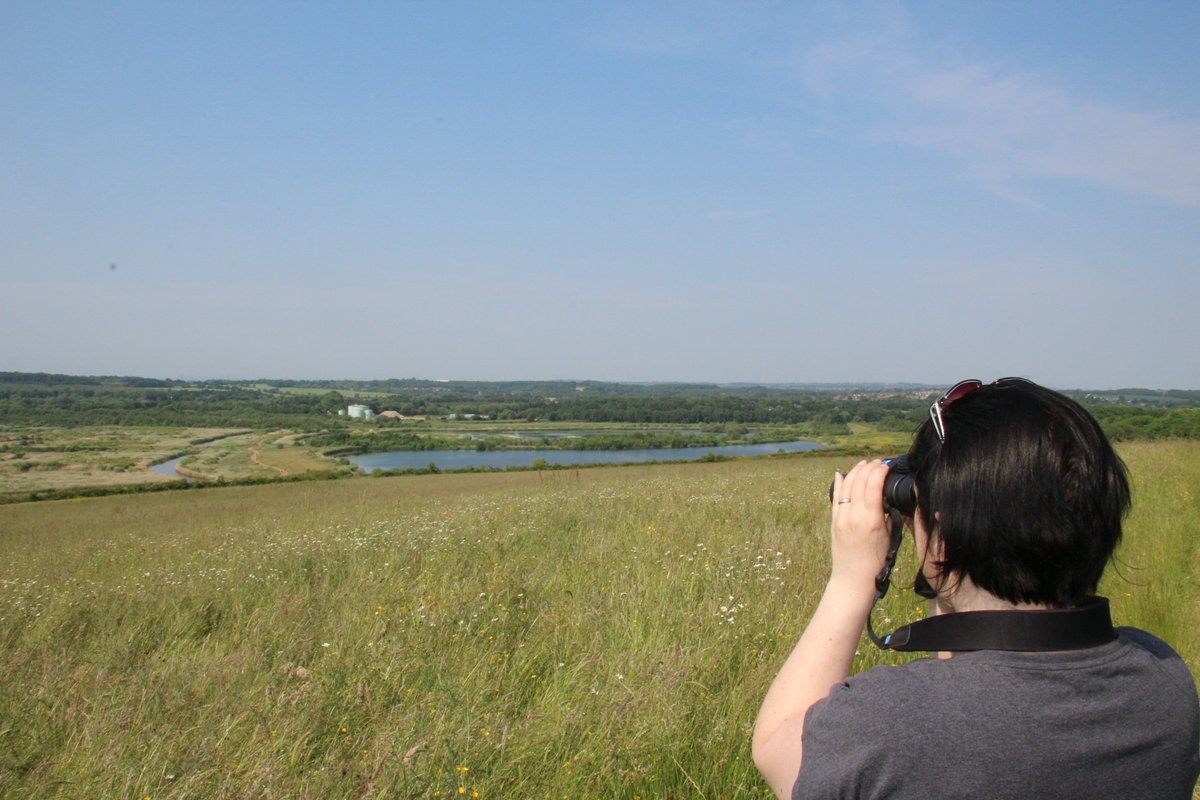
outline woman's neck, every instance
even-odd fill
[[[1014,603],[1000,598],[978,587],[965,577],[939,596],[934,602],[935,607],[934,612],[938,614],[974,611],[1013,610],[1045,610],[1051,607],[1044,604]]]
[[[1011,603],[975,586],[968,578],[964,578],[956,585],[942,591],[937,598],[929,600],[928,616],[961,612],[981,611],[1032,610],[1047,610],[1050,606],[1039,604]],[[945,651],[930,654],[935,658],[942,659],[952,658],[959,653]]]

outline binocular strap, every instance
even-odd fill
[[[1107,643],[1116,638],[1107,597],[1092,596],[1071,608],[1029,611],[1024,610],[959,612],[932,617],[909,624],[880,639],[868,625],[868,633],[878,647],[898,651],[971,651],[976,650],[1053,651],[1085,649]]]

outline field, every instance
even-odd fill
[[[750,731],[762,694],[818,599],[827,566],[827,487],[844,458],[810,457],[680,465],[295,483],[0,506],[0,797],[263,798],[749,798],[770,796],[749,762]],[[1132,443],[1121,448],[1135,478],[1135,507],[1119,557],[1105,584],[1118,623],[1140,625],[1165,637],[1200,673],[1200,509],[1200,445],[1192,443]],[[887,629],[919,613],[913,593],[893,590],[876,626]],[[863,642],[857,667],[894,661]]]
[[[306,473],[330,474],[335,468],[335,464],[303,445],[301,436],[285,431],[264,432],[254,431],[231,437],[212,447],[202,448],[186,459],[177,470],[187,476],[210,481],[221,479],[232,480],[247,478],[273,478]]]
[[[301,477],[345,477],[357,472],[349,463],[322,455],[331,446],[314,446],[313,433],[282,429],[180,428],[121,425],[57,428],[41,426],[0,426],[0,503],[29,500],[33,494],[55,493],[56,498],[98,489],[128,490],[142,484],[161,484],[185,478],[207,482],[259,481]],[[611,441],[634,440],[640,435],[682,431],[685,438],[700,431],[694,426],[657,426],[623,423],[539,423],[432,420],[382,428],[361,422],[346,427],[363,441],[381,440],[399,434],[435,439],[442,448],[478,449],[485,440],[488,447],[544,447],[578,442],[574,436],[605,437]],[[850,435],[821,437],[831,450],[861,452],[896,452],[906,447],[906,434],[876,430],[871,425],[855,424]],[[768,442],[811,438],[802,431],[786,426],[736,426]],[[152,470],[152,466],[185,455],[174,476]],[[403,443],[375,449],[407,449]],[[631,446],[661,446],[678,443],[661,442]]]
[[[178,478],[151,470],[151,466],[187,454],[180,473],[199,480],[237,480],[249,478],[277,478],[308,473],[329,474],[343,468],[304,445],[301,437],[286,431],[259,431],[223,428],[173,428],[112,425],[77,428],[57,428],[29,426],[0,428],[0,499],[22,499],[32,492],[80,490],[91,487],[120,487],[169,482]]]
[[[208,428],[144,428],[112,426],[77,428],[23,427],[0,428],[0,494],[19,494],[48,489],[71,489],[86,486],[111,485],[117,486],[172,480],[169,476],[151,472],[149,466],[197,449],[197,443],[241,433],[232,429]]]

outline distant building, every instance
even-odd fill
[[[350,405],[347,409],[347,414],[350,418],[357,419],[361,419],[367,421],[372,420],[375,416],[374,412],[367,406],[361,405]]]

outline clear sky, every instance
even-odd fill
[[[181,377],[549,379],[742,382],[910,381],[934,384],[1018,374],[1061,388],[1200,387],[1200,2],[749,2],[65,2],[8,0],[0,9],[0,370]]]

